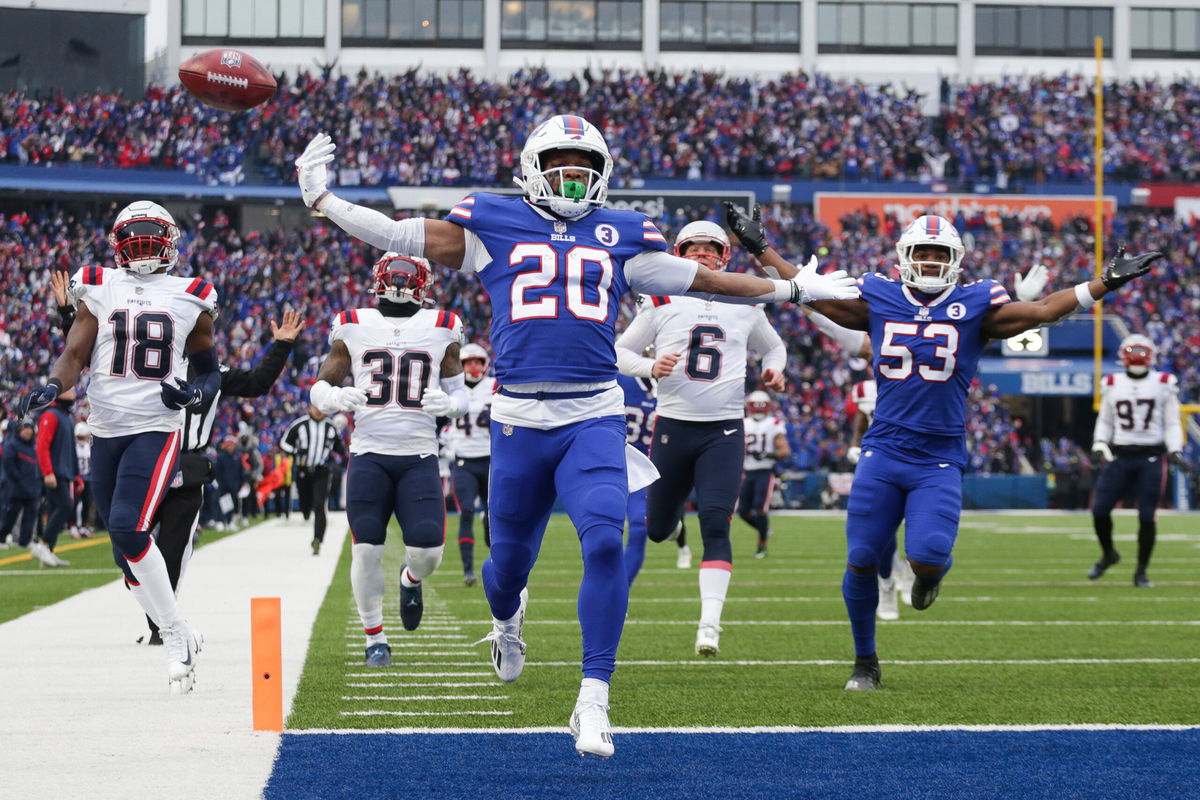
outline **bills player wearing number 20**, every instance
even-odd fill
[[[743,298],[746,303],[858,296],[845,273],[817,274],[815,269],[786,281],[699,270],[695,263],[667,254],[665,239],[645,215],[604,208],[613,161],[601,133],[580,116],[562,115],[545,120],[531,132],[520,157],[523,196],[471,195],[455,206],[446,220],[420,219],[396,220],[337,198],[326,186],[335,146],[327,135],[317,134],[296,162],[302,199],[352,235],[379,248],[429,259],[444,266],[478,274],[494,305],[490,333],[499,390],[493,401],[490,524],[492,548],[481,574],[493,618],[489,640],[493,664],[501,680],[515,680],[523,669],[526,648],[523,629],[528,594],[525,587],[556,497],[561,500],[578,533],[584,562],[579,604],[583,644],[583,681],[570,724],[577,752],[608,757],[614,750],[608,719],[609,685],[629,596],[620,550],[627,493],[653,476],[647,469],[640,482],[627,480],[624,405],[616,380],[615,327],[621,297],[631,290],[659,296],[694,292]]]
[[[1146,272],[1162,252],[1126,257],[1122,247],[1106,267],[1102,277],[1048,295],[1035,302],[1012,302],[1003,286],[992,279],[960,284],[959,276],[966,249],[950,221],[933,215],[919,217],[906,228],[897,243],[899,280],[873,273],[861,277],[861,299],[817,303],[813,307],[841,326],[869,332],[877,397],[873,422],[862,440],[862,451],[849,498],[846,532],[848,551],[842,590],[851,625],[857,660],[847,690],[873,690],[882,678],[875,647],[875,618],[879,589],[876,574],[902,519],[906,524],[905,554],[916,576],[912,592],[912,607],[921,611],[933,604],[949,568],[962,505],[962,473],[966,460],[965,439],[966,397],[984,345],[990,339],[1001,339],[1065,317]]]

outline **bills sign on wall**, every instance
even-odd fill
[[[1037,219],[1049,216],[1057,228],[1069,220],[1082,216],[1090,219],[1094,216],[1095,202],[1094,197],[1083,195],[985,195],[959,194],[882,194],[827,192],[817,192],[814,196],[815,215],[833,231],[841,231],[841,218],[856,212],[872,213],[881,219],[888,215],[894,215],[902,226],[925,214],[934,214],[953,220],[961,212],[968,220],[982,213],[989,226],[999,226],[1002,217],[1015,215],[1022,219]],[[1116,210],[1115,197],[1104,196],[1104,218],[1111,219]]]

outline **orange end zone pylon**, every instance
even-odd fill
[[[283,699],[281,665],[281,602],[279,597],[251,597],[251,626],[253,730],[283,732]]]

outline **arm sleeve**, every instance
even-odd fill
[[[1174,376],[1170,376],[1164,395],[1163,417],[1164,433],[1164,443],[1168,452],[1173,453],[1181,452],[1184,444],[1184,437],[1181,419],[1181,412],[1178,394],[1178,385]]]
[[[343,458],[348,457],[348,452],[342,435],[335,430],[335,434],[333,446],[333,450]]]
[[[1113,410],[1111,393],[1102,389],[1101,406],[1097,418],[1093,434],[1093,443],[1098,442],[1111,443],[1113,430]]]
[[[686,294],[694,280],[699,265],[695,262],[658,250],[647,250],[627,260],[623,266],[627,280],[634,291],[652,295],[679,295]]]
[[[68,334],[76,318],[76,310],[74,306],[68,303],[68,305],[58,306],[59,324],[64,336]]]
[[[641,355],[645,348],[655,341],[655,333],[651,319],[652,309],[648,308],[635,316],[629,327],[621,334],[616,343],[617,363],[619,371],[624,374],[636,377],[649,377],[655,360]]]
[[[51,446],[58,427],[58,418],[52,411],[44,411],[39,417],[37,425],[36,450],[39,468],[43,476],[55,474],[51,454]]]
[[[231,369],[222,374],[221,389],[226,395],[244,397],[258,397],[266,394],[282,372],[294,348],[295,342],[274,341],[263,358],[251,370]]]
[[[820,331],[832,340],[843,350],[852,356],[857,356],[862,351],[866,338],[866,333],[862,331],[857,331],[846,328],[835,323],[827,317],[814,310],[809,309],[809,318]]]
[[[353,237],[382,250],[420,257],[424,255],[425,232],[423,217],[404,220],[394,220],[377,211],[345,201],[331,194],[319,205],[320,209],[328,218]]]
[[[752,348],[761,354],[761,365],[764,370],[769,369],[779,372],[783,371],[786,365],[787,355],[786,347],[782,339],[774,328],[770,324],[765,314],[760,310],[749,338],[749,343]]]
[[[196,370],[194,385],[200,388],[201,394],[200,407],[206,407],[212,403],[222,386],[222,380],[215,348],[211,347],[205,350],[189,356],[189,362]]]

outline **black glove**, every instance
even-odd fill
[[[1173,465],[1182,471],[1189,474],[1195,472],[1193,465],[1183,456],[1181,452],[1172,452],[1168,454],[1168,461]]]
[[[761,206],[755,202],[750,217],[743,214],[735,204],[729,201],[724,201],[726,226],[749,252],[756,257],[766,252],[770,247],[762,220]]]
[[[167,381],[160,381],[161,393],[161,398],[163,405],[170,409],[178,410],[197,405],[202,402],[202,391],[200,387],[194,386],[185,381],[177,378],[176,382],[178,386],[173,386]]]
[[[1102,277],[1103,284],[1110,290],[1115,290],[1131,280],[1149,272],[1151,264],[1165,255],[1162,251],[1154,251],[1128,258],[1124,256],[1126,248],[1123,243],[1105,268]]]
[[[61,390],[61,384],[53,378],[50,382],[35,389],[20,398],[17,408],[18,420],[24,419],[26,415],[34,413],[48,406],[56,400]]]

